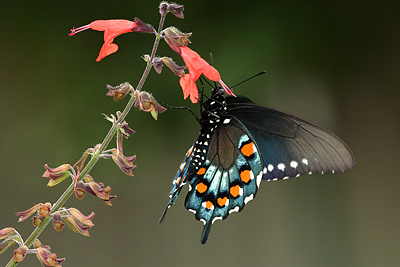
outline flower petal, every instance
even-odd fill
[[[118,49],[118,45],[117,45],[113,43],[104,43],[99,53],[99,55],[96,60],[97,62],[104,58],[105,57],[111,54],[116,52]]]

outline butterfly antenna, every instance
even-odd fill
[[[160,104],[165,106],[171,109],[175,109],[188,110],[199,123],[200,121],[200,120],[198,116],[188,107],[184,107],[180,106],[182,107],[171,106],[157,99],[155,100],[160,103]]]
[[[231,88],[237,87],[238,86],[258,76],[262,75],[266,73],[266,72],[265,70],[253,76],[248,78],[241,82],[235,85],[230,87]]]

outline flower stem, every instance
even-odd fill
[[[82,180],[93,168],[99,160],[101,158],[97,155],[101,155],[106,149],[110,143],[117,131],[117,126],[125,120],[125,118],[131,109],[135,102],[135,94],[132,95],[121,115],[115,124],[113,124],[100,146],[95,155],[92,156],[90,160],[81,172],[79,180]],[[143,87],[144,84],[151,70],[152,66],[152,62],[154,58],[160,42],[160,33],[162,29],[165,20],[165,16],[161,16],[159,27],[153,46],[151,55],[149,60],[143,73],[141,78],[138,83],[136,90],[140,91]],[[25,244],[28,248],[32,246],[33,242],[38,238],[51,221],[52,216],[47,216],[42,222],[31,234],[25,242]],[[74,181],[64,192],[53,206],[51,210],[51,214],[57,211],[64,206],[68,199],[73,195],[74,191]],[[15,262],[12,258],[5,267],[11,267],[16,266],[19,262]]]

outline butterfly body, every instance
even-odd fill
[[[204,225],[201,241],[203,245],[207,240],[212,224],[217,220],[224,220],[233,212],[240,212],[248,202],[256,196],[261,180],[277,180],[300,176],[304,174],[334,172],[343,171],[350,168],[354,165],[354,158],[349,148],[334,134],[312,123],[292,115],[269,108],[253,104],[249,99],[242,97],[224,97],[219,89],[215,87],[210,98],[201,103],[200,132],[198,137],[193,145],[188,151],[175,177],[170,194],[170,200],[160,222],[163,218],[168,208],[175,202],[184,184],[189,183],[189,190],[185,202],[185,207],[195,214],[196,219],[202,221]]]

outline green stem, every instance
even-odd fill
[[[95,155],[92,156],[90,160],[81,172],[79,180],[82,180],[93,168],[100,159],[98,156],[104,152],[110,143],[117,131],[118,125],[124,121],[127,115],[135,103],[135,94],[132,95],[125,108],[121,115],[115,124],[113,124],[100,146]],[[160,42],[161,37],[159,33],[161,32],[165,20],[165,16],[161,16],[158,32],[156,34],[156,38],[154,42],[150,59],[147,63],[146,67],[138,84],[136,90],[140,91],[142,89],[145,82],[151,70],[152,66],[152,62],[154,58]],[[29,237],[25,242],[25,244],[28,248],[32,246],[33,242],[37,239],[52,220],[52,216],[47,216],[38,227],[36,227]],[[62,208],[69,198],[73,195],[74,191],[74,183],[72,183],[64,192],[51,209],[51,213],[55,212]],[[12,267],[17,265],[19,263],[11,259],[5,267]]]

